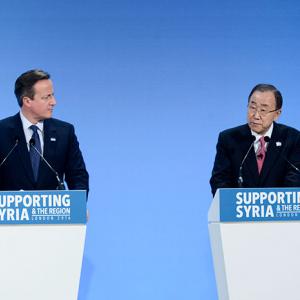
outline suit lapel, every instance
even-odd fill
[[[258,170],[257,162],[255,152],[253,147],[250,151],[248,158],[248,160],[246,166],[253,176],[254,179],[255,177],[255,182],[259,181],[258,180],[259,175]]]
[[[243,169],[248,170],[251,175],[252,173],[252,178],[254,182],[254,185],[256,185],[258,181],[259,177],[256,159],[254,148],[253,146],[244,162]],[[243,157],[247,152],[252,142],[253,142],[252,137],[251,131],[248,125],[245,125],[245,129],[243,133],[243,135],[240,140],[245,142],[241,145],[243,153]]]
[[[24,132],[22,122],[19,113],[14,116],[14,125],[12,129],[14,133],[14,136],[19,139],[19,142],[17,147],[16,148],[19,158],[20,156],[21,163],[27,176],[33,184],[35,183],[33,175],[32,167],[30,159],[29,151],[28,150]]]
[[[280,135],[279,129],[276,123],[274,123],[274,126],[272,134],[270,141],[268,145],[266,156],[264,162],[260,176],[260,181],[263,182],[264,180],[268,175],[272,168],[276,163],[276,162],[279,157],[283,147],[279,147],[275,144],[278,142],[282,142]]]
[[[55,156],[56,148],[56,141],[57,137],[56,132],[56,128],[52,126],[51,121],[51,119],[48,119],[44,121],[44,144],[43,155],[46,160],[51,164],[51,161],[53,161]],[[40,166],[38,179],[38,183],[40,181],[42,182],[45,176],[48,176],[49,169],[49,165],[48,167],[45,162],[41,161]]]

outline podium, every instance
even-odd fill
[[[300,269],[300,188],[265,188],[263,189],[219,189],[216,193],[210,208],[208,216],[208,222],[211,246],[218,292],[219,300],[281,300],[285,299],[300,300],[299,282]]]
[[[86,227],[86,191],[19,191],[17,192],[0,192],[0,299],[7,300],[17,300],[21,299],[28,300],[76,300],[78,292],[84,247]]]

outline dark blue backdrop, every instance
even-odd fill
[[[91,217],[88,227],[79,300],[180,300],[217,299],[207,228],[207,213],[211,200],[208,182],[214,157],[217,135],[220,130],[245,122],[247,97],[251,88],[258,82],[274,83],[284,95],[284,108],[281,121],[299,128],[298,109],[300,58],[300,4],[296,1],[245,1],[233,0],[225,1],[109,0],[65,1],[3,0],[0,9],[0,80],[1,118],[15,113],[18,109],[13,93],[14,82],[19,73],[32,68],[43,68],[52,74],[58,103],[54,116],[74,123],[91,177],[91,189],[89,201]]]

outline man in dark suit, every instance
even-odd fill
[[[300,159],[300,134],[298,130],[284,125],[275,123],[281,113],[282,107],[282,95],[273,85],[265,84],[259,84],[253,88],[248,98],[248,109],[247,118],[248,124],[229,129],[220,133],[217,145],[217,151],[210,181],[212,192],[214,194],[218,188],[252,187],[300,187]]]
[[[0,190],[52,190],[58,188],[62,188],[62,184],[65,180],[69,189],[85,190],[88,191],[89,187],[89,178],[74,130],[74,125],[52,118],[52,114],[56,101],[54,96],[53,85],[49,74],[41,70],[31,70],[21,75],[16,81],[15,86],[15,92],[20,108],[20,112],[13,116],[7,118],[0,121]],[[41,159],[40,153],[45,159]]]

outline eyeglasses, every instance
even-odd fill
[[[278,109],[273,110],[269,111],[267,109],[254,106],[255,105],[249,105],[248,108],[249,112],[254,115],[255,115],[256,111],[261,117],[265,117],[267,114],[278,111]]]

